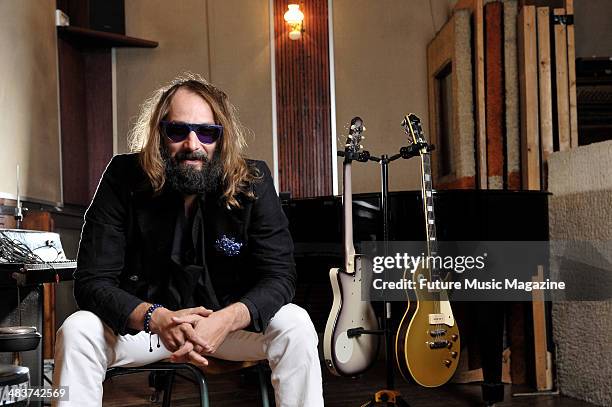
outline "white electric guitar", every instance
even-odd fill
[[[379,336],[375,334],[359,333],[363,331],[375,331],[380,328],[374,311],[370,303],[361,299],[362,272],[364,265],[365,258],[355,252],[353,241],[352,197],[351,178],[351,161],[358,158],[362,148],[360,144],[364,130],[363,123],[359,117],[355,117],[351,122],[349,133],[345,149],[343,188],[344,229],[344,268],[334,268],[330,270],[330,280],[333,291],[333,302],[331,311],[327,321],[324,337],[324,352],[325,364],[333,374],[345,376],[356,376],[368,369],[376,359],[379,347]]]

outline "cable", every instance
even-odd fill
[[[62,253],[62,251],[57,248],[53,243],[54,242],[46,241],[48,242],[44,245],[31,249],[32,251],[33,252],[40,249],[47,248],[53,248],[56,252],[56,257],[52,260],[51,261],[53,262],[57,261],[57,260]]]
[[[56,261],[62,252],[57,248],[56,248],[52,241],[47,241],[44,245],[31,249],[23,242],[9,237],[4,231],[0,231],[0,263],[20,263],[29,264],[36,263],[45,265],[55,272],[56,281],[59,281],[59,276],[57,271],[49,261],[44,260],[37,254],[33,251],[47,247],[53,247],[56,251],[56,257],[51,262]],[[21,297],[20,287],[18,283],[17,288],[17,302],[19,322],[20,326],[22,325]]]
[[[35,263],[44,264],[51,269],[56,270],[50,262],[43,259],[38,255],[24,243],[8,236],[4,231],[0,231],[0,262],[11,263]],[[52,247],[57,251],[56,260],[59,256],[60,252],[54,245],[48,243],[44,246],[41,246],[34,249],[35,250],[45,247]]]

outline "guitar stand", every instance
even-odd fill
[[[409,407],[409,405],[402,397],[400,392],[395,389],[395,385],[393,355],[393,334],[391,331],[391,302],[383,301],[384,316],[382,320],[383,327],[382,332],[385,344],[386,384],[386,388],[380,390],[375,393],[371,400],[362,405],[362,407]],[[385,243],[385,255],[388,250],[386,245],[389,238],[388,220],[388,167],[389,163],[400,158],[408,159],[419,154],[418,149],[415,145],[400,148],[400,153],[390,157],[387,155],[381,155],[381,157],[370,156],[369,160],[377,162],[381,164],[381,201],[383,224],[383,239]]]
[[[395,389],[394,379],[393,348],[393,334],[391,331],[391,302],[383,301],[384,312],[385,314],[382,319],[383,325],[383,329],[379,330],[366,330],[362,327],[351,328],[347,332],[347,336],[352,337],[359,336],[363,334],[383,335],[385,344],[385,359],[387,372],[386,379],[386,389],[381,389],[375,393],[372,399],[361,405],[361,407],[409,407],[409,405],[402,397],[400,392]],[[381,201],[383,224],[383,239],[385,243],[385,255],[388,250],[387,245],[389,238],[388,222],[388,195],[389,191],[388,174],[388,164],[400,158],[407,159],[420,155],[420,149],[425,148],[429,151],[434,150],[434,146],[427,143],[416,143],[408,146],[401,147],[400,152],[390,157],[387,155],[381,155],[381,157],[372,156],[368,151],[364,151],[357,153],[347,153],[344,151],[338,151],[338,156],[344,157],[348,160],[363,162],[374,161],[381,164]]]

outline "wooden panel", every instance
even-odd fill
[[[80,27],[70,26],[61,26],[57,28],[58,36],[63,39],[67,40],[77,45],[92,47],[97,47],[110,49],[112,47],[131,47],[154,48],[158,46],[158,42],[133,37],[125,36],[120,34],[98,31]]]
[[[547,190],[547,163],[548,157],[553,151],[553,132],[551,74],[550,23],[550,13],[548,7],[537,7],[538,54],[539,80],[540,135],[541,147],[542,182],[543,189]]]
[[[476,123],[476,138],[478,178],[478,184],[481,189],[485,189],[488,187],[486,175],[487,173],[486,150],[486,120],[485,97],[484,80],[485,82],[484,61],[484,46],[483,13],[483,0],[474,0],[474,57],[475,65]]]
[[[529,339],[526,328],[526,320],[531,319],[526,317],[531,310],[526,310],[530,303],[524,302],[513,302],[508,305],[507,324],[507,336],[510,343],[512,359],[511,362],[511,375],[513,384],[527,384],[528,370],[527,361],[528,347],[532,344],[528,344]]]
[[[305,16],[304,26],[305,30],[300,40],[290,40],[288,36],[288,27],[283,17],[289,3],[287,0],[274,0],[274,10],[277,115],[279,174],[280,190],[291,192],[292,197],[313,197],[331,194],[331,173],[332,165],[329,152],[331,145],[330,96],[329,88],[328,5],[327,0],[316,0],[299,4]]]
[[[475,114],[476,128],[476,149],[477,171],[478,186],[482,189],[487,189],[486,132],[485,84],[484,51],[484,29],[483,6],[483,0],[459,0],[455,6],[455,9],[469,9],[473,12],[474,48],[475,74],[474,78],[475,90],[475,104],[476,110]]]
[[[112,82],[111,73],[111,49],[96,49],[88,51],[85,55],[85,80],[87,92],[86,97],[86,113],[87,121],[86,126],[87,130],[86,134],[88,163],[88,200],[92,199],[101,176],[113,154]]]
[[[439,84],[436,76],[450,64],[452,70],[456,69],[452,63],[454,35],[453,23],[449,20],[440,30],[432,41],[427,45],[428,83],[428,97],[429,129],[429,140],[431,144],[439,146],[442,137],[441,133],[441,115],[439,101]],[[432,174],[436,188],[441,188],[439,154],[432,154]],[[450,162],[445,164],[453,171],[454,169],[452,157]],[[452,151],[458,147],[450,143],[451,157]]]
[[[58,39],[61,131],[62,149],[62,170],[64,202],[70,204],[87,205],[88,197],[87,144],[85,140],[87,133],[87,123],[84,108],[86,103],[85,80],[85,62],[80,50],[62,39]]]
[[[567,151],[570,147],[570,128],[569,105],[568,73],[567,38],[566,26],[562,24],[554,24],[555,51],[555,71],[556,83],[557,115],[558,138],[560,151]],[[554,8],[554,16],[561,16],[565,14],[565,10],[561,8]]]
[[[0,228],[4,228],[11,229],[16,228],[16,221],[12,213],[5,209],[4,213],[0,213]],[[3,198],[0,198],[0,205],[8,207],[15,207],[17,203],[16,200],[7,199]]]
[[[62,39],[58,39],[58,49],[60,73],[60,97],[62,141],[62,159],[64,203],[86,206],[92,198],[103,170],[113,154],[111,50],[82,48]]]
[[[518,5],[516,0],[508,0],[503,2],[504,8],[504,75],[505,97],[505,140],[506,154],[505,185],[507,189],[516,190],[521,188],[520,161],[520,140],[519,97],[518,63],[517,54],[517,25]]]
[[[521,94],[520,98],[521,128],[521,160],[522,184],[524,189],[535,190],[540,190],[540,164],[539,141],[538,94],[538,88],[536,19],[535,6],[524,6],[519,13],[518,24],[519,48],[519,78]]]
[[[438,145],[441,139],[438,106],[438,75],[450,66],[451,74],[452,133],[450,146],[451,162],[447,163],[450,167],[450,174],[444,176],[440,174],[439,154],[432,154],[435,187],[439,189],[454,188],[475,188],[476,164],[475,166],[472,71],[470,15],[469,10],[457,10],[427,47],[428,81],[430,132],[431,142]]]
[[[497,1],[486,4],[484,9],[486,57],[485,62],[486,86],[486,141],[488,189],[503,189],[504,158],[503,144],[504,120],[504,91],[503,68],[503,33],[502,29],[503,13],[503,4]]]
[[[550,368],[548,364],[547,334],[546,329],[546,315],[544,298],[544,294],[542,290],[534,290],[532,304],[533,318],[534,346],[535,368],[536,388],[541,391],[552,389],[552,382]],[[544,282],[543,266],[538,266],[538,271],[537,276],[532,277],[532,282]]]
[[[483,369],[479,368],[470,370],[460,370],[462,366],[459,366],[451,381],[453,383],[458,383],[463,384],[468,383],[481,382],[484,380]],[[513,383],[511,375],[511,366],[510,362],[511,358],[511,348],[506,348],[502,354],[502,383],[509,384]],[[462,351],[461,356],[470,350],[466,349]]]
[[[574,24],[569,24],[567,27],[567,45],[568,67],[569,102],[570,122],[570,146],[574,148],[578,147],[578,126],[577,103],[576,78],[576,67],[575,44],[575,29]],[[565,11],[568,16],[574,16],[574,0],[565,0]]]

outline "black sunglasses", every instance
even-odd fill
[[[223,135],[223,126],[214,124],[196,124],[176,122],[166,121],[161,121],[160,124],[162,130],[165,136],[175,143],[184,141],[188,136],[191,131],[195,132],[198,139],[202,144],[211,144],[217,141]]]

